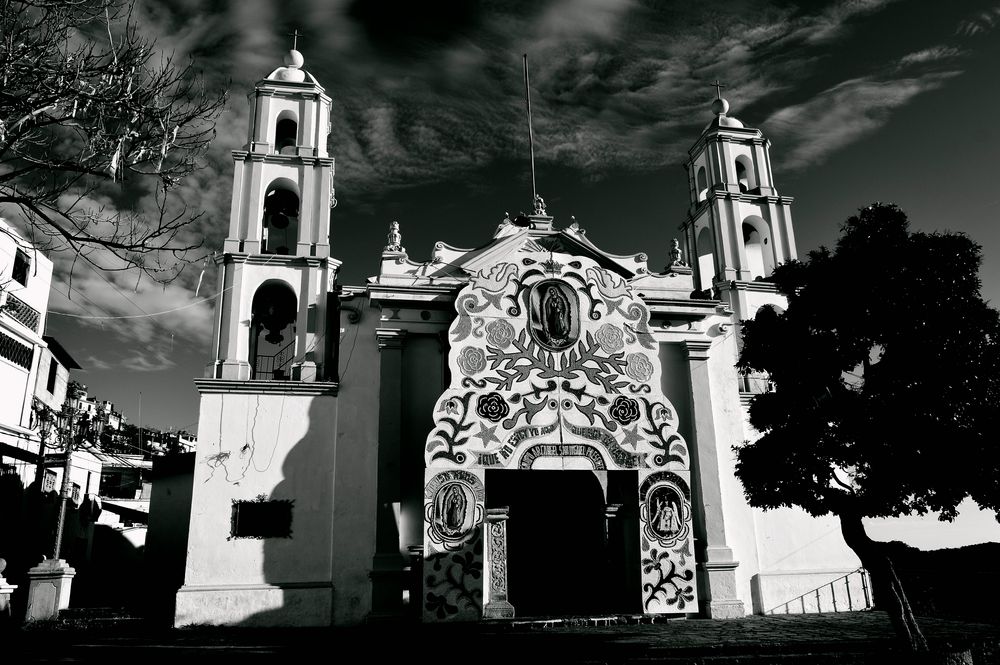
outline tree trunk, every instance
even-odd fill
[[[846,543],[857,555],[872,578],[883,581],[888,597],[878,601],[883,603],[899,638],[914,652],[929,652],[929,646],[921,630],[890,558],[881,543],[871,540],[865,530],[860,514],[849,511],[841,511],[839,515],[843,535]]]

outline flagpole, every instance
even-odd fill
[[[532,198],[533,206],[537,196],[535,176],[535,168],[533,144],[533,135],[531,115],[529,74],[528,71],[527,56],[526,52],[523,56],[524,79],[525,85],[526,105],[529,139],[530,160],[531,172]]]

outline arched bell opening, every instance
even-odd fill
[[[299,198],[296,185],[292,181],[282,178],[272,182],[264,196],[261,253],[269,254],[292,255],[296,253],[299,225]]]
[[[745,155],[738,155],[735,160],[735,164],[736,176],[740,192],[746,193],[757,188],[757,184],[754,175],[752,161]]]
[[[697,259],[699,283],[698,289],[703,290],[710,289],[713,284],[715,276],[715,259],[714,242],[711,231],[708,227],[704,227],[697,233]]]
[[[251,368],[251,378],[259,380],[288,380],[290,376],[290,368],[295,356],[295,348],[297,308],[297,299],[295,293],[287,283],[276,280],[269,280],[260,286],[254,295],[250,325],[250,345],[249,361]]]
[[[697,169],[696,184],[698,193],[697,194],[697,201],[703,201],[707,199],[708,187],[706,167],[702,166]]]
[[[764,220],[757,216],[749,216],[742,222],[742,233],[747,261],[745,269],[749,271],[751,280],[762,280],[770,276],[775,267],[774,253],[768,226]]]
[[[290,111],[282,111],[277,120],[275,132],[275,138],[274,143],[276,152],[280,154],[295,154],[295,149],[298,143],[298,133],[296,115]]]

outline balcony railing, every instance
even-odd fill
[[[760,374],[739,375],[739,389],[741,393],[748,394],[762,394],[774,391],[774,385],[767,374],[760,373]]]
[[[7,293],[6,302],[2,309],[6,313],[21,324],[35,332],[38,332],[38,326],[40,319],[40,313],[35,309],[11,293]]]
[[[270,356],[257,355],[254,367],[254,379],[261,380],[290,380],[289,368],[294,358],[294,349],[295,341],[294,339],[275,354]]]
[[[854,571],[788,601],[767,611],[766,614],[796,614],[830,612],[844,612],[870,610],[873,606],[870,575],[863,567]]]

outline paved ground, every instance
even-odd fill
[[[139,624],[67,629],[51,626],[10,631],[0,641],[0,662],[101,662],[146,659],[179,662],[239,662],[320,657],[322,663],[404,660],[409,663],[470,661],[474,663],[607,663],[719,665],[736,664],[912,663],[916,661],[895,649],[889,618],[881,612],[755,617],[729,621],[677,620],[649,625],[633,624],[602,626],[486,622],[482,624],[446,625],[379,624],[349,629],[225,629],[219,628],[155,629]],[[932,645],[944,653],[971,649],[975,665],[1000,664],[1000,626],[923,618],[922,625]]]

